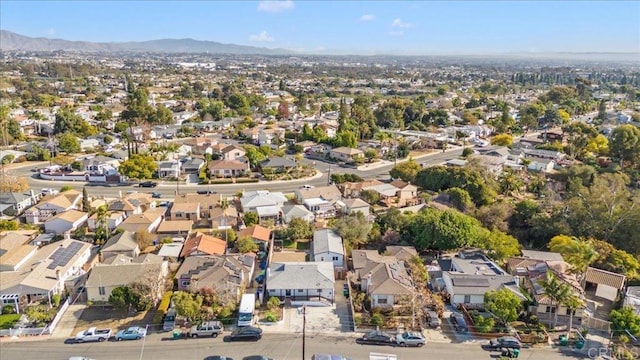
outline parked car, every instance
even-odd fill
[[[225,356],[218,355],[214,355],[212,356],[208,356],[203,359],[204,360],[233,360],[233,358]]]
[[[503,336],[489,341],[489,346],[491,349],[498,350],[503,348],[510,349],[521,349],[521,342],[516,338],[512,336]]]
[[[216,194],[216,192],[215,191],[207,190],[197,190],[197,194],[204,195],[212,194]]]
[[[223,324],[219,321],[209,321],[203,323],[199,325],[195,325],[191,327],[188,333],[188,337],[196,338],[199,337],[205,337],[207,336],[212,337],[216,337],[223,332]]]
[[[342,355],[330,354],[313,354],[311,360],[351,360],[351,359]]]
[[[452,313],[450,316],[451,321],[453,326],[456,331],[462,332],[466,332],[468,331],[468,327],[466,321],[461,313]]]
[[[302,184],[301,189],[311,189],[315,187],[311,185],[310,185],[303,185]]]
[[[375,345],[396,345],[395,338],[387,333],[377,330],[369,332],[362,337],[356,340],[356,343],[362,344]]]
[[[436,329],[441,327],[441,321],[436,312],[432,310],[427,310],[426,313],[427,323],[430,328],[432,328]]]
[[[262,338],[262,329],[254,327],[249,326],[247,327],[241,327],[236,329],[229,335],[228,339],[231,341],[256,341]]]
[[[152,198],[158,199],[162,197],[162,194],[159,192],[152,192]]]
[[[404,332],[396,335],[395,339],[396,343],[400,346],[412,346],[421,347],[425,345],[426,341],[424,337],[421,333],[417,332]]]
[[[263,355],[253,355],[249,356],[243,357],[243,360],[273,360],[273,359]]]
[[[94,359],[82,356],[73,356],[69,357],[69,360],[94,360]]]
[[[93,342],[97,341],[101,342],[107,340],[111,337],[112,333],[112,329],[97,329],[95,326],[80,332],[76,334],[75,339],[78,342]]]
[[[116,341],[129,340],[139,340],[146,336],[146,329],[141,327],[129,327],[128,329],[124,330],[120,330],[116,335]]]
[[[139,187],[144,187],[148,188],[153,187],[155,187],[159,184],[156,182],[150,181],[147,181],[139,183]]]
[[[176,321],[177,311],[173,308],[169,308],[166,313],[163,320],[163,331],[170,331],[174,330]]]

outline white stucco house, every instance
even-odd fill
[[[333,265],[336,272],[338,272],[344,269],[344,248],[342,239],[336,232],[331,229],[319,229],[314,232],[312,247],[313,260],[317,262],[331,262]]]
[[[45,232],[49,233],[62,234],[66,232],[75,230],[87,221],[88,217],[88,213],[76,210],[67,210],[69,211],[62,212],[47,220],[44,224],[45,228]]]
[[[335,282],[333,264],[329,262],[287,262],[285,263],[274,263],[270,264],[267,270],[266,283],[266,292],[269,297],[274,296],[278,297],[282,300],[289,299],[292,301],[328,301],[333,303],[334,299],[334,286]]]

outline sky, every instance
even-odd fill
[[[293,0],[279,1],[97,1],[54,1],[0,0],[0,28],[28,36],[102,42],[140,41],[167,38],[189,38],[272,48],[281,48],[312,53],[388,54],[393,55],[539,53],[558,52],[640,52],[640,1],[506,1],[297,1]]]

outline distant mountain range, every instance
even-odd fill
[[[54,51],[97,52],[145,52],[168,53],[198,53],[252,55],[281,55],[294,54],[294,52],[284,49],[272,49],[261,47],[248,46],[190,39],[164,39],[136,42],[112,42],[106,43],[82,41],[72,41],[60,39],[39,38],[29,37],[5,30],[0,30],[0,51],[9,51],[21,50],[30,51]]]

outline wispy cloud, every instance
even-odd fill
[[[260,1],[256,10],[269,13],[279,13],[284,11],[293,9],[295,6],[293,0],[283,0],[281,1],[270,0],[266,1]]]
[[[399,18],[395,18],[397,19],[394,19],[391,25],[392,27],[397,28],[411,28],[412,26],[412,24],[404,22]]]
[[[56,35],[56,31],[55,28],[49,28],[48,30],[47,28],[46,35],[51,37]]]
[[[363,14],[359,19],[359,21],[363,22],[367,22],[375,20],[376,16],[373,14]]]
[[[263,31],[259,34],[255,35],[251,35],[249,39],[252,42],[272,42],[276,40],[270,35],[269,35],[267,31]]]

